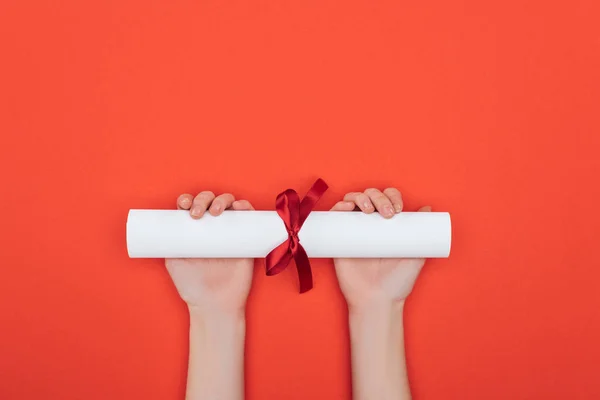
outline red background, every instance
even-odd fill
[[[453,214],[454,237],[451,258],[429,261],[409,302],[406,317],[408,365],[415,399],[600,399],[600,338],[599,188],[600,9],[596,1],[312,1],[3,1],[0,5],[0,165],[1,169],[0,390],[1,399],[171,399],[184,397],[187,347],[187,316],[161,260],[128,260],[125,245],[125,222],[128,208],[174,208],[177,194],[203,190],[230,191],[261,209],[273,209],[276,194],[290,186],[304,193],[317,176],[332,186],[317,208],[326,210],[347,191],[395,185],[402,190],[409,210],[425,204]],[[248,399],[349,399],[351,394],[346,310],[329,260],[314,261],[316,289],[300,297],[294,269],[270,278],[257,266],[247,314],[246,386]]]

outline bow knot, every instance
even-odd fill
[[[289,228],[288,227],[287,232],[290,238],[297,240],[299,240],[298,237],[297,232],[294,230]]]
[[[269,276],[277,274],[284,270],[293,258],[295,260],[300,282],[300,294],[311,289],[313,285],[312,274],[308,257],[300,242],[298,235],[300,229],[308,216],[320,198],[328,188],[327,184],[321,179],[318,179],[307,193],[304,198],[300,201],[298,194],[292,189],[288,189],[277,196],[276,203],[276,208],[278,215],[282,218],[288,234],[288,239],[271,251],[266,257],[266,265],[267,269],[266,274]]]

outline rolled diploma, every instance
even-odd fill
[[[192,219],[186,210],[146,210],[134,209],[129,211],[126,230],[128,255],[132,258],[262,258],[289,237],[282,219],[275,211],[226,211],[216,218],[207,212],[201,219]],[[443,258],[449,256],[451,244],[451,219],[447,212],[402,212],[389,219],[385,219],[379,213],[367,214],[360,212],[326,212],[312,211],[297,235],[310,258]]]

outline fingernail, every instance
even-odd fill
[[[394,208],[396,213],[400,213],[402,211],[402,207],[398,204],[394,204]]]
[[[394,212],[391,206],[390,205],[386,205],[385,207],[384,205],[384,213],[385,215],[390,217],[394,215]]]
[[[213,211],[217,213],[220,212],[221,209],[221,205],[219,204],[215,204],[213,207]]]
[[[201,212],[199,208],[197,207],[193,207],[191,211],[191,215],[194,217],[196,217],[200,216]]]
[[[183,198],[180,203],[181,203],[182,206],[186,206],[189,205],[190,201],[188,198]]]
[[[365,209],[371,209],[372,207],[371,203],[369,202],[364,202],[363,205]]]

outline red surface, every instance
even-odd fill
[[[600,289],[600,256],[598,252],[600,143],[600,13],[598,1],[410,2],[377,1],[227,2],[157,1],[63,2],[3,0],[0,6],[0,172],[1,176],[0,399],[171,399],[184,397],[188,327],[185,311],[160,260],[128,260],[124,227],[128,208],[171,208],[180,192],[227,190],[263,209],[273,209],[276,193],[290,186],[304,192],[319,175],[332,187],[317,208],[326,210],[347,191],[396,185],[403,191],[409,210],[424,204],[453,214],[454,240],[450,259],[429,261],[408,304],[406,320],[409,371],[416,399],[600,399]],[[299,296],[294,268],[270,278],[258,267],[248,308],[247,399],[350,399],[350,373],[345,308],[330,261],[313,261],[316,289]]]

